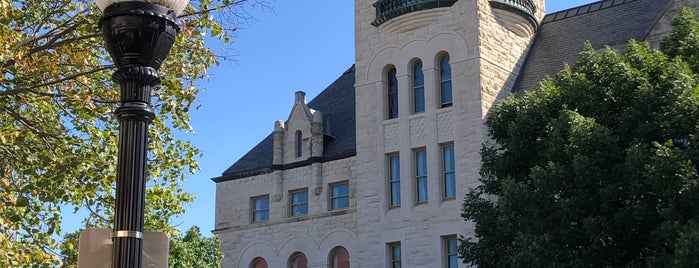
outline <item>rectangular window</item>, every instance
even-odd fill
[[[303,152],[303,138],[302,133],[299,129],[297,132],[296,130],[296,156],[297,158],[302,156]]]
[[[269,195],[264,196],[256,197],[251,198],[251,208],[252,222],[261,222],[269,220]]]
[[[387,73],[387,95],[388,119],[398,118],[398,84],[396,74],[396,68],[391,68]]]
[[[400,206],[401,201],[400,194],[400,160],[399,155],[395,154],[396,155],[389,155],[388,167],[389,171],[389,197],[390,195],[389,202],[389,206],[396,207]]]
[[[397,242],[393,243],[389,243],[388,246],[389,263],[389,267],[394,268],[400,268],[401,266],[401,246],[400,242]]]
[[[413,69],[413,113],[419,113],[424,112],[425,108],[424,83],[424,75],[422,69],[422,63],[419,61],[414,64]]]
[[[290,216],[294,216],[307,215],[308,213],[308,189],[299,190],[290,192],[289,198]]]
[[[458,247],[457,240],[456,236],[447,236],[443,238],[444,244],[444,250],[445,268],[458,268]]]
[[[416,194],[416,203],[426,203],[428,200],[428,191],[427,168],[427,157],[425,149],[419,149],[414,151],[415,157],[415,170]]]
[[[349,183],[347,181],[331,185],[330,186],[330,205],[331,210],[340,209],[349,207]]]
[[[442,168],[443,190],[444,198],[447,199],[455,198],[456,194],[455,175],[454,147],[452,143],[448,145],[442,145]]]
[[[440,91],[440,107],[443,108],[452,106],[452,84],[451,71],[450,60],[449,55],[445,55],[440,58],[439,77],[440,85],[439,83]]]

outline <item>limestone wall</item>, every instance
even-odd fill
[[[222,250],[225,254],[222,267],[237,267],[246,268],[255,257],[264,257],[270,267],[286,267],[289,257],[296,252],[303,252],[309,260],[309,267],[327,267],[328,255],[332,249],[338,246],[346,247],[351,257],[356,251],[356,181],[353,170],[355,159],[351,157],[322,164],[323,191],[316,195],[313,191],[312,166],[308,166],[235,180],[217,183],[216,192],[216,229],[214,233],[220,236]],[[328,185],[342,181],[350,181],[350,208],[341,210],[329,211]],[[309,192],[308,215],[289,217],[289,191],[295,190],[307,187]],[[270,195],[269,221],[251,224],[251,197]],[[280,182],[281,196],[279,202],[273,199],[275,184]]]
[[[376,15],[372,0],[355,0],[357,136],[357,215],[361,222],[358,227],[359,238],[364,246],[360,247],[357,261],[365,267],[386,267],[387,243],[401,242],[403,256],[402,263],[407,267],[437,267],[443,260],[443,236],[456,234],[463,235],[473,234],[473,226],[459,217],[462,199],[469,187],[477,185],[479,161],[478,152],[485,137],[483,121],[491,105],[509,91],[532,36],[522,37],[504,27],[495,17],[487,0],[459,1],[451,8],[439,8],[422,13],[405,15],[378,27],[370,25]],[[442,200],[441,144],[454,143],[457,170],[457,199]],[[414,148],[425,148],[428,153],[428,203],[416,205],[413,154]],[[453,107],[438,108],[438,57],[444,53],[449,53],[452,73]],[[411,64],[417,59],[422,60],[425,79],[425,113],[411,114]],[[400,154],[401,192],[401,207],[389,209],[388,198],[389,187],[386,154]],[[387,103],[384,78],[386,66],[395,66],[397,73],[399,96],[399,118],[386,119]],[[538,17],[543,16],[543,1],[536,1],[542,4]]]
[[[659,20],[647,36],[646,39],[653,47],[658,48],[661,40],[672,32],[673,29],[671,24],[677,13],[680,6],[685,6],[690,7],[694,9],[696,14],[699,14],[699,1],[695,0],[676,0],[671,3],[671,5],[663,16]]]

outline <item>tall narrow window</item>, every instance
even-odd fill
[[[331,267],[334,268],[350,268],[349,258],[349,254],[346,249],[342,247],[338,247],[331,252],[330,261]]]
[[[400,206],[401,201],[400,194],[400,160],[399,155],[395,154],[389,156],[388,166],[389,172],[389,205],[392,207],[396,207]]]
[[[428,193],[427,170],[427,157],[425,149],[414,150],[415,156],[415,170],[416,194],[416,203],[426,203],[428,200]]]
[[[444,268],[458,268],[458,249],[457,240],[456,236],[448,236],[443,238],[444,244],[444,255],[445,263]]]
[[[421,61],[417,61],[413,66],[413,113],[417,113],[424,112],[425,108],[424,81],[424,75],[422,70],[423,66]]]
[[[455,175],[454,145],[452,144],[448,145],[442,145],[442,175],[444,191],[444,198],[447,199],[455,198],[456,194]]]
[[[349,184],[346,180],[345,182],[337,183],[330,186],[330,209],[332,210],[345,208],[349,207]]]
[[[447,53],[440,58],[439,63],[439,68],[440,106],[442,108],[448,107],[452,106],[452,83],[451,72],[450,59]]]
[[[396,76],[396,69],[392,67],[392,68],[388,70],[387,75],[387,107],[388,119],[397,118],[398,116],[398,84]]]
[[[307,268],[308,264],[307,258],[306,257],[303,253],[299,252],[293,254],[290,258],[289,265],[290,268]]]
[[[394,268],[400,268],[401,266],[401,246],[400,242],[395,242],[397,243],[392,243],[388,244],[389,262],[389,267]]]
[[[269,196],[262,196],[260,197],[255,197],[251,199],[251,208],[252,222],[261,222],[269,220]]]
[[[297,132],[296,130],[296,157],[301,157],[303,152],[303,138],[302,133],[299,129]]]
[[[297,216],[304,215],[308,214],[308,189],[304,189],[290,192],[289,204],[290,212],[289,216]]]

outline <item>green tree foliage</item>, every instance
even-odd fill
[[[622,55],[608,48],[597,52],[587,43],[575,68],[566,68],[554,78],[543,81],[537,89],[520,97],[508,97],[493,108],[486,123],[491,140],[482,149],[481,186],[471,190],[465,199],[462,217],[476,222],[476,238],[461,240],[460,256],[465,262],[484,267],[699,267],[699,134],[699,77],[696,72],[699,54],[699,27],[691,10],[685,7],[674,22],[677,31],[664,42],[661,51],[651,49],[648,44],[631,41]]]
[[[80,230],[75,231],[71,232],[65,234],[62,241],[60,245],[61,268],[77,268],[78,261],[79,245],[79,240]]]
[[[183,237],[177,237],[170,240],[169,257],[168,265],[172,268],[215,268],[220,267],[223,256],[220,247],[220,243],[217,236],[211,237],[203,237],[200,232],[198,226],[193,226],[187,231]]]
[[[0,0],[0,267],[20,267],[58,263],[56,237],[62,234],[60,227],[62,208],[88,211],[85,226],[111,226],[117,150],[117,122],[112,114],[119,97],[118,87],[110,79],[114,69],[97,26],[101,14],[93,1],[81,0],[20,1]],[[204,43],[205,36],[228,44],[237,19],[245,17],[246,0],[200,0],[192,2],[178,20],[181,28],[176,44],[160,73],[163,79],[161,89],[154,91],[153,102],[157,116],[150,129],[147,193],[146,229],[175,233],[169,222],[172,217],[183,213],[182,204],[193,200],[193,196],[183,191],[182,184],[186,174],[196,171],[199,167],[196,161],[200,151],[188,141],[176,138],[174,133],[191,131],[188,112],[201,88],[197,81],[206,77],[208,69],[218,63],[218,57]]]

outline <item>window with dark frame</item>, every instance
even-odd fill
[[[308,266],[308,262],[306,257],[303,253],[299,252],[295,252],[290,258],[289,264],[289,268],[307,268]]]
[[[306,187],[305,189],[293,191],[289,193],[289,206],[290,210],[289,214],[291,217],[303,215],[308,215],[308,191]]]
[[[341,247],[337,247],[331,251],[330,258],[329,257],[330,267],[333,268],[350,268],[349,257],[350,257],[348,252],[345,248]]]
[[[345,181],[345,182],[338,183],[330,185],[330,209],[332,210],[341,209],[349,207],[349,183]]]
[[[386,79],[387,83],[387,113],[388,119],[398,118],[398,84],[396,74],[396,70],[393,66],[387,71],[387,75]]]
[[[418,149],[414,151],[415,168],[414,166],[416,189],[416,203],[420,204],[428,202],[428,189],[427,166],[427,156],[426,151],[423,147],[423,149]]]
[[[253,223],[258,222],[269,221],[269,195],[264,196],[260,196],[251,198],[251,211],[252,219],[251,219]]]
[[[442,145],[442,174],[443,194],[444,199],[451,199],[456,197],[455,173],[455,169],[454,148],[453,144],[449,144],[445,145]]]
[[[450,58],[448,54],[440,56],[439,63],[439,72],[440,104],[440,108],[452,107],[452,82],[451,73]]]
[[[388,181],[389,187],[389,207],[399,207],[401,203],[400,180],[400,158],[398,154],[393,154],[388,156],[388,164],[389,176]]]
[[[422,62],[418,60],[413,66],[413,113],[420,113],[425,111],[425,104],[424,83],[424,74],[422,69],[423,67]]]
[[[252,268],[268,268],[268,265],[265,259],[260,257],[258,257],[253,260],[250,266]]]
[[[303,138],[302,131],[298,130],[297,132],[296,130],[296,156],[297,158],[302,156],[303,154]]]

